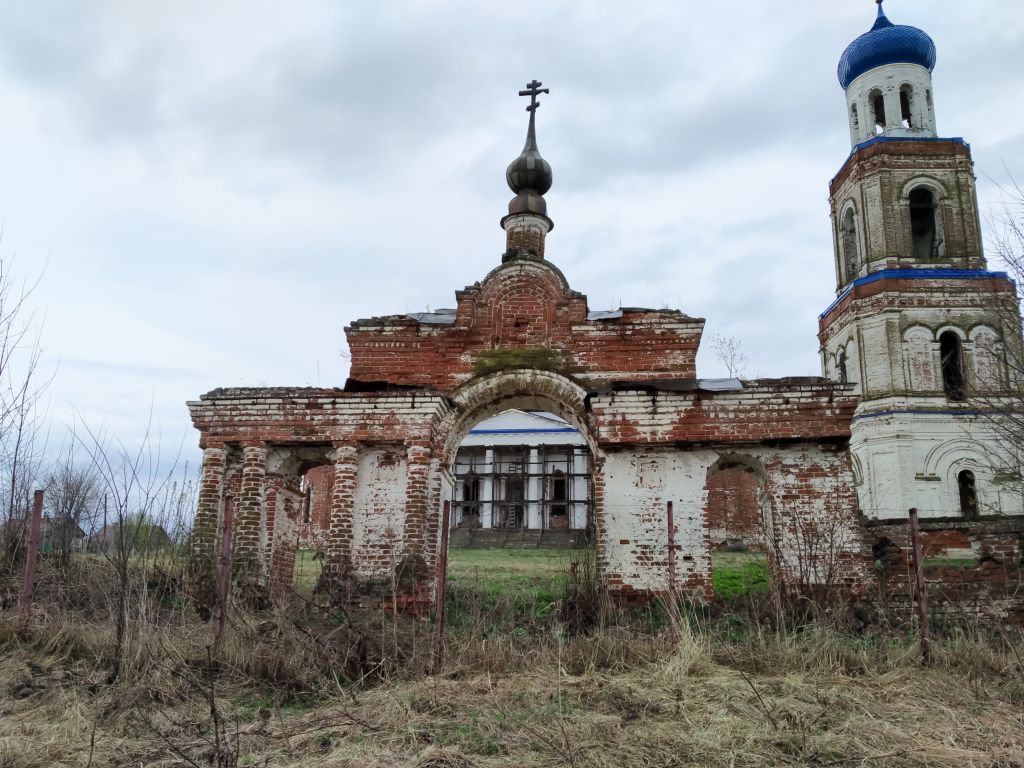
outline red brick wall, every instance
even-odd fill
[[[733,467],[714,472],[709,479],[706,487],[708,494],[705,517],[709,530],[712,549],[740,548],[757,551],[763,549],[761,512],[758,499],[759,483],[757,476],[750,471]]]
[[[950,519],[924,519],[920,521],[926,569],[925,574],[931,612],[938,614],[947,614],[958,619],[969,616],[997,624],[1014,623],[1020,627],[1024,622],[1024,518],[993,517],[976,520]],[[873,547],[880,600],[904,615],[909,615],[914,607],[914,576],[912,546],[907,522],[902,520],[866,521],[867,544]]]
[[[403,315],[360,320],[345,328],[351,356],[350,378],[362,382],[385,382],[449,391],[490,366],[523,367],[553,370],[591,380],[632,380],[658,378],[695,378],[695,361],[704,323],[675,311],[625,310],[621,319],[587,321],[587,297],[570,290],[561,273],[547,262],[515,259],[494,270],[483,282],[457,292],[457,314],[452,325],[424,324]]]

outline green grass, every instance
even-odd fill
[[[564,575],[569,567],[571,552],[558,550],[452,549],[449,554],[448,580],[451,594],[464,597],[471,592],[477,593],[486,607],[493,607],[504,597],[521,606],[533,606],[546,612],[546,607],[560,599]],[[765,554],[754,553],[714,552],[712,580],[715,594],[726,599],[733,599],[749,594],[766,593],[770,588]],[[311,594],[322,568],[322,562],[314,559],[311,550],[301,550],[297,554],[295,568],[295,589],[302,594]],[[934,560],[925,562],[927,566],[971,565],[971,560]]]
[[[746,595],[767,593],[770,589],[767,559],[764,554],[755,553],[713,552],[712,582],[715,595],[728,600],[733,600]]]
[[[448,582],[449,606],[449,622],[452,627],[473,622],[477,613],[505,613],[517,632],[527,632],[529,626],[551,615],[562,596],[564,579],[572,556],[569,551],[545,550],[496,550],[454,549],[449,552]]]
[[[322,570],[323,561],[314,559],[314,550],[299,549],[296,554],[293,579],[293,587],[298,594],[308,595],[312,593]]]

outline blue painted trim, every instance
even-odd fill
[[[936,279],[959,280],[982,279],[1009,279],[1008,273],[976,270],[944,269],[888,269],[869,274],[853,281],[843,292],[819,317],[819,321],[824,320],[849,294],[856,287],[873,283],[885,279],[901,280],[906,279]]]
[[[577,433],[577,429],[571,428],[555,428],[545,429],[541,428],[521,429],[508,429],[472,430],[468,433],[471,435],[497,434],[527,434],[550,433]]]
[[[843,165],[844,169],[850,158],[859,151],[880,143],[893,142],[950,142],[966,147],[970,152],[971,146],[963,137],[909,137],[877,136],[858,144],[853,147],[847,159]],[[832,178],[830,182],[830,188],[842,171],[842,167]]]
[[[864,419],[877,418],[895,415],[926,415],[949,416],[978,416],[983,415],[987,412],[978,410],[931,410],[909,409],[898,409],[874,413],[854,416],[853,420],[856,421]]]

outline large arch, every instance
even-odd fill
[[[596,462],[600,454],[594,425],[588,417],[586,404],[587,390],[571,379],[555,372],[533,369],[518,369],[499,372],[471,380],[456,390],[450,397],[452,408],[440,417],[435,427],[435,439],[440,460],[446,464],[451,464],[461,442],[473,426],[484,419],[509,409],[546,410],[566,420],[583,435]]]

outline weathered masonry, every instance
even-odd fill
[[[456,292],[455,308],[358,320],[345,329],[351,354],[350,377],[343,388],[217,388],[189,405],[204,454],[193,571],[197,591],[209,582],[228,498],[234,503],[233,566],[236,580],[261,590],[290,585],[296,545],[310,523],[325,531],[323,588],[340,599],[373,603],[398,584],[398,599],[417,608],[431,603],[445,502],[465,500],[465,472],[455,466],[458,448],[475,424],[510,409],[551,412],[580,432],[589,456],[589,468],[572,476],[588,484],[586,524],[595,542],[602,584],[618,600],[643,599],[670,589],[668,507],[673,505],[676,588],[702,600],[711,596],[710,549],[736,539],[768,553],[775,585],[858,591],[869,581],[878,552],[906,551],[900,520],[908,507],[920,507],[934,542],[972,540],[980,553],[998,550],[1009,571],[1019,567],[1020,548],[1007,544],[1018,528],[985,521],[1022,511],[1009,481],[1020,476],[967,394],[978,389],[1000,396],[1010,390],[1005,356],[1020,353],[1020,322],[1006,275],[984,271],[969,149],[962,141],[936,138],[930,75],[935,47],[921,30],[892,25],[880,10],[877,24],[845,53],[839,71],[847,96],[854,150],[832,185],[839,298],[821,317],[821,353],[826,377],[751,381],[700,379],[695,364],[705,322],[677,311],[628,308],[597,312],[546,256],[546,239],[553,227],[544,196],[553,184],[551,168],[538,152],[535,125],[539,82],[522,93],[531,97],[526,146],[505,174],[514,196],[502,221],[507,247],[499,263],[481,281]]]

